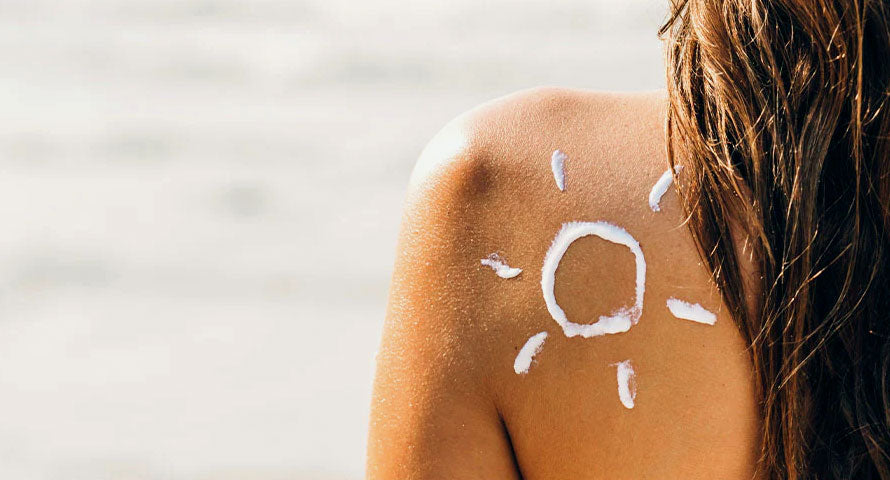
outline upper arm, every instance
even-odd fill
[[[446,127],[428,146],[415,170],[403,220],[382,343],[378,355],[370,428],[368,478],[518,478],[511,447],[487,381],[489,370],[485,332],[490,318],[480,307],[490,293],[478,276],[479,259],[475,246],[486,233],[479,222],[489,176],[483,155],[473,150],[462,133],[460,120]]]

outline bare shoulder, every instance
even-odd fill
[[[411,179],[412,186],[416,186],[449,169],[478,167],[489,171],[493,168],[521,168],[530,159],[537,160],[537,154],[549,150],[575,148],[578,155],[619,147],[625,151],[633,150],[642,155],[663,157],[663,152],[651,150],[662,148],[663,116],[666,99],[663,92],[621,94],[548,87],[540,87],[514,93],[483,104],[457,117],[444,127],[429,143],[418,161]]]
[[[455,302],[461,307],[442,309],[435,328],[460,336],[460,349],[489,353],[497,351],[507,333],[548,324],[548,317],[530,313],[542,306],[540,280],[543,257],[563,224],[574,221],[605,221],[635,231],[653,228],[646,199],[650,188],[666,169],[662,136],[664,96],[658,92],[639,94],[619,94],[544,87],[522,91],[485,103],[457,117],[433,137],[420,156],[411,177],[397,261],[394,286],[405,276],[431,282],[442,281],[440,298]],[[464,372],[485,368],[479,376],[495,379],[505,364],[490,363],[474,356]],[[630,272],[621,255],[594,261],[613,276]],[[621,281],[600,282],[588,276],[573,282],[581,289],[587,280],[597,281],[602,305],[609,301],[605,293]],[[506,280],[500,277],[493,262],[521,270],[522,274]],[[674,226],[676,214],[660,224]],[[490,335],[480,333],[492,328]]]
[[[452,417],[476,418],[474,436],[507,457],[525,477],[613,478],[746,477],[753,463],[754,405],[745,347],[699,259],[683,221],[675,193],[666,188],[657,212],[650,206],[649,195],[668,167],[664,149],[664,93],[616,94],[549,88],[516,93],[483,105],[453,120],[427,145],[412,176],[398,252],[375,397],[382,402],[395,383],[420,374],[413,400],[435,412],[434,401],[449,398],[441,407]],[[667,305],[671,298],[716,314],[714,326],[676,317]],[[622,386],[619,364],[628,382]],[[696,460],[683,452],[696,451]]]

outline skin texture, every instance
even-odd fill
[[[664,143],[665,94],[609,94],[548,88],[521,92],[484,105],[454,120],[432,140],[417,163],[407,198],[372,403],[367,477],[371,479],[556,478],[591,479],[697,478],[746,479],[753,477],[759,424],[750,362],[742,339],[701,262],[682,217],[674,189],[662,197],[660,213],[649,210],[648,191],[668,167]],[[640,322],[627,333],[591,338],[567,338],[547,311],[539,286],[544,255],[563,222],[604,220],[623,227],[641,243],[648,267],[644,307]],[[628,248],[586,236],[570,245],[556,273],[556,298],[572,322],[587,323],[633,302],[634,260]],[[674,318],[664,303],[670,296],[697,303],[718,314],[714,327]],[[631,359],[637,376],[636,408],[628,410],[619,401],[614,363]],[[525,376],[513,373],[513,359],[529,337],[543,330],[550,335]],[[519,277],[504,280],[478,261],[495,251],[511,266],[525,269]],[[549,161],[555,148],[567,153],[565,193],[556,188]]]

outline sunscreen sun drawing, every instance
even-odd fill
[[[542,294],[548,311],[552,318],[560,327],[567,338],[578,337],[587,338],[628,332],[642,317],[646,277],[646,261],[641,245],[628,231],[617,225],[603,221],[570,221],[562,224],[544,257],[540,282]],[[627,247],[635,257],[635,290],[632,302],[615,310],[607,315],[602,315],[594,323],[577,323],[570,320],[555,299],[555,274],[562,258],[573,242],[587,236],[596,236],[604,240]],[[635,407],[637,379],[630,359],[611,364],[617,369],[618,396],[623,406],[629,410]],[[665,304],[671,314],[677,318],[714,326],[717,316],[700,306],[671,297]],[[548,337],[548,331],[542,331],[531,336],[519,351],[514,361],[514,372],[519,375],[527,374],[536,356],[542,349]],[[660,200],[673,182],[673,174],[681,172],[682,166],[664,172],[651,189],[647,199],[650,209],[656,213],[661,211]],[[480,261],[482,265],[490,267],[500,278],[511,279],[519,275],[523,269],[508,266],[498,254],[492,254]],[[565,192],[565,163],[569,157],[559,149],[551,154],[551,166],[558,190]]]

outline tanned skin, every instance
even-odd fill
[[[650,210],[647,199],[651,187],[668,167],[663,137],[667,100],[664,93],[612,94],[545,88],[521,92],[483,105],[454,120],[431,141],[418,162],[409,188],[377,371],[372,406],[367,475],[368,479],[750,479],[754,473],[759,425],[756,396],[746,347],[690,238],[673,188],[661,200],[661,213]],[[589,338],[567,338],[546,309],[540,286],[543,257],[563,222],[600,220],[623,227],[641,243],[648,269],[642,318],[628,333]],[[556,272],[555,296],[571,321],[588,324],[634,301],[634,255],[625,247],[591,236],[573,242]],[[664,304],[670,296],[698,304],[718,314],[715,327],[674,318]],[[636,407],[628,410],[620,403],[614,363],[631,359],[637,375]],[[526,375],[513,373],[513,359],[529,337],[543,330],[550,334]],[[495,251],[511,266],[524,269],[519,277],[503,280],[479,261]],[[567,153],[565,192],[557,189],[549,163],[555,148]]]

